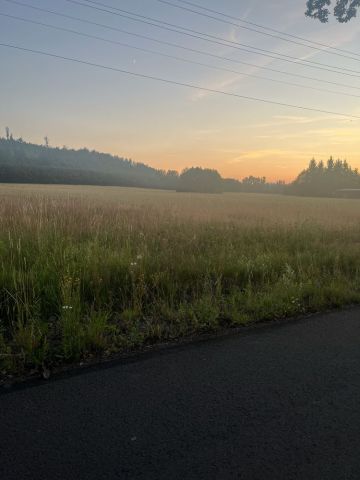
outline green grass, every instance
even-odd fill
[[[304,199],[274,196],[237,194],[220,196],[181,194],[116,188],[0,186],[0,372],[14,374],[80,360],[90,356],[106,355],[188,335],[352,304],[360,301],[360,203],[356,200]]]

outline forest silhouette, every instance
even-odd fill
[[[360,176],[357,169],[352,169],[346,160],[334,160],[331,156],[326,164],[322,161],[311,160],[307,169],[303,170],[292,183],[286,185],[284,181],[267,182],[265,177],[249,176],[241,180],[225,179],[215,170],[197,167],[188,168],[179,173],[173,169],[167,171],[153,168],[142,163],[138,163],[129,159],[89,150],[85,148],[76,150],[65,147],[60,148],[49,146],[49,139],[44,137],[44,146],[26,142],[21,138],[15,139],[6,127],[6,136],[0,139],[0,183],[23,183],[118,186],[174,190],[184,192],[214,193],[233,192],[244,192],[290,194],[305,196],[341,196],[360,197]]]

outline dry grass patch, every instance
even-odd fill
[[[360,298],[360,205],[357,200],[311,199],[280,196],[244,194],[202,195],[124,188],[9,185],[0,185],[0,362],[3,373],[43,367],[102,353],[109,353],[190,334],[256,321],[283,317],[358,302]]]

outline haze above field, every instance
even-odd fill
[[[11,50],[0,49],[0,62],[7,67],[2,69],[1,110],[7,114],[0,122],[10,126],[14,134],[35,142],[42,141],[39,132],[49,137],[51,145],[63,145],[65,138],[67,144],[76,147],[86,146],[137,160],[158,168],[180,170],[190,164],[217,169],[225,177],[243,178],[248,175],[264,175],[270,180],[292,180],[313,156],[326,160],[331,155],[347,159],[354,168],[360,166],[357,154],[360,146],[359,121],[330,115],[247,101],[126,76],[113,72]],[[212,89],[353,115],[359,115],[358,98],[304,89],[183,62],[89,38],[47,28],[6,17],[0,17],[1,40],[23,47],[32,48],[140,73],[203,86]],[[0,12],[85,33],[178,57],[236,71],[356,95],[356,89],[329,85],[262,70],[258,67],[266,67],[357,87],[357,80],[354,76],[306,67],[212,43],[165,30],[63,0],[23,0],[28,4],[169,42],[257,65],[253,67],[202,56],[158,43],[31,9],[1,0]],[[353,52],[358,52],[359,38],[358,19],[345,26],[334,21],[324,25],[304,17],[305,1],[283,0],[272,2],[228,0],[220,4],[215,0],[198,0],[199,4],[253,22]],[[327,64],[341,69],[360,70],[359,61],[297,45],[245,30],[152,0],[103,0],[106,4],[198,31],[294,57]]]

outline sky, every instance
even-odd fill
[[[166,170],[197,166],[215,168],[225,177],[242,178],[249,175],[261,175],[270,180],[292,180],[307,164],[312,157],[325,160],[330,156],[346,158],[352,166],[360,168],[360,119],[253,101],[159,82],[63,60],[0,47],[0,132],[8,125],[15,136],[41,144],[46,134],[52,146],[85,147],[111,153]],[[63,17],[0,0],[0,13],[47,24],[121,43],[121,45],[62,31],[0,15],[0,42],[38,50],[129,71],[230,93],[360,117],[360,57],[351,60],[326,49],[321,51],[274,38],[174,7],[156,0],[95,0],[101,3],[169,23],[237,43],[222,45],[136,21],[86,6],[87,0],[16,0],[23,3],[78,18]],[[305,17],[305,0],[192,0],[197,4],[277,30],[359,54],[360,37],[359,18],[345,25],[333,21],[323,24]],[[257,48],[328,65],[342,71],[331,72],[239,50],[239,43]],[[215,58],[158,42],[171,43],[217,56]],[[318,89],[314,90],[275,82],[268,79],[290,82]],[[111,28],[84,23],[79,20],[88,20]],[[344,86],[324,84],[324,79]],[[157,54],[135,49],[128,46],[151,50]],[[307,76],[314,80],[295,77],[288,74]],[[260,67],[271,68],[285,73],[264,70]],[[168,0],[173,4],[186,6],[176,0]],[[187,63],[174,57],[204,64]],[[145,39],[130,34],[151,37]]]

